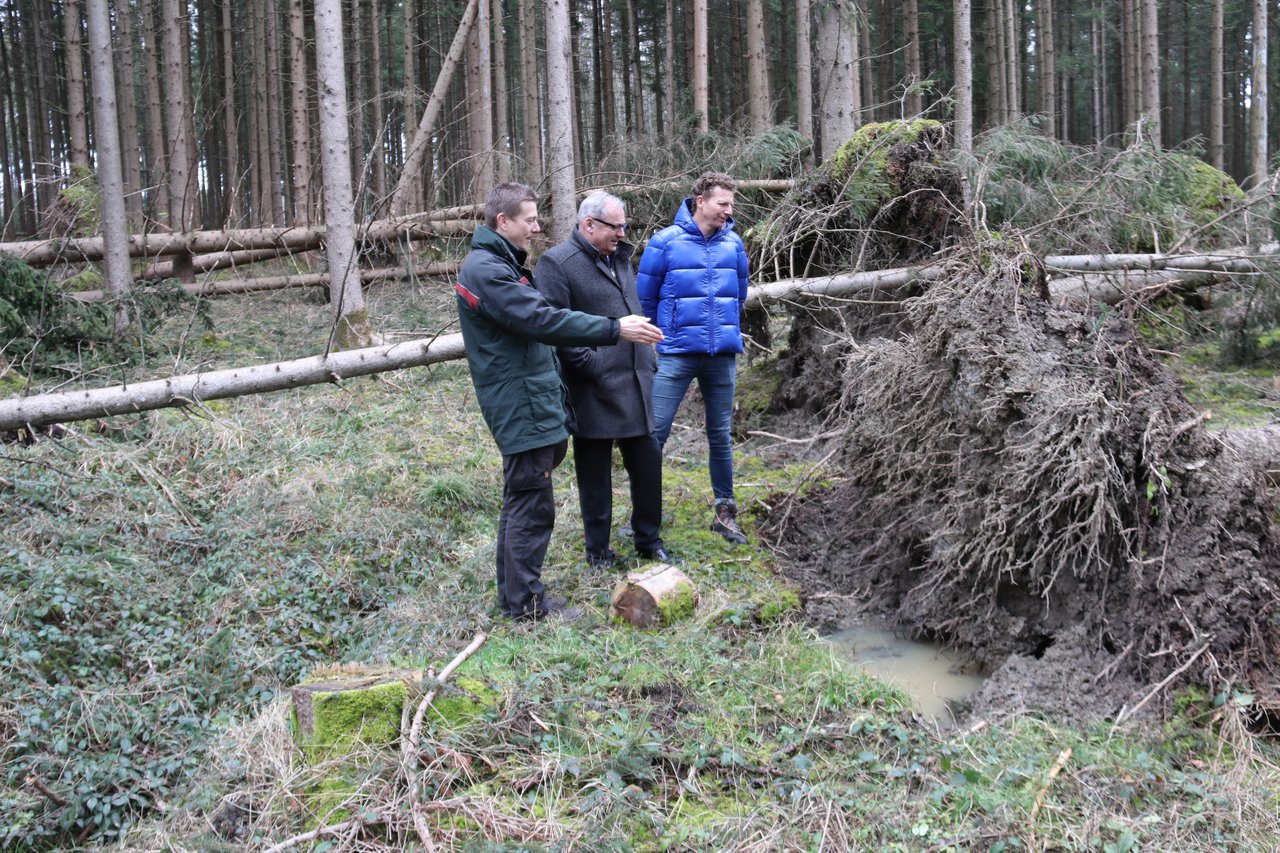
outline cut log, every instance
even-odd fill
[[[113,387],[74,391],[0,400],[0,432],[13,431],[26,427],[35,428],[51,424],[193,404],[204,401],[293,388],[461,358],[464,354],[462,335],[457,333],[429,339],[421,339],[276,363],[179,376]]]
[[[1260,426],[1226,430],[1216,433],[1224,442],[1230,450],[1242,459],[1246,467],[1262,471],[1272,486],[1280,486],[1280,426]]]
[[[698,603],[698,593],[689,578],[676,567],[666,564],[658,564],[643,571],[630,573],[619,583],[612,597],[611,616],[643,629],[668,626],[694,612]]]
[[[182,285],[182,289],[193,296],[211,296],[285,289],[297,287],[328,287],[330,276],[326,273],[316,273],[290,276],[278,276],[206,282],[192,285]],[[418,276],[422,277],[452,275],[461,268],[461,262],[432,262],[427,264],[416,266],[410,271],[397,267],[361,271],[360,276],[364,285]],[[98,302],[106,298],[106,293],[102,290],[69,292],[67,296],[81,302]]]

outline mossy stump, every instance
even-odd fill
[[[619,583],[612,597],[611,616],[639,628],[646,629],[668,626],[694,612],[698,603],[698,593],[691,580],[676,567],[666,564],[658,564],[643,571],[630,573]]]
[[[291,688],[298,743],[310,761],[320,760],[349,750],[357,744],[384,745],[398,741],[404,704],[412,686],[422,682],[421,670],[374,670],[353,668],[349,671],[328,674]]]

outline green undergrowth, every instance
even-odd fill
[[[386,735],[309,766],[291,742],[287,688],[337,662],[384,664],[438,671],[482,629],[491,639],[445,686],[424,727],[418,787],[441,849],[497,849],[517,838],[540,850],[1269,849],[1279,783],[1267,746],[1228,730],[1230,706],[1198,698],[1168,728],[1076,731],[1027,717],[942,734],[916,717],[905,694],[839,663],[803,619],[800,593],[782,577],[757,528],[772,500],[826,483],[833,473],[767,439],[744,437],[736,455],[739,516],[753,544],[736,548],[714,533],[704,442],[690,441],[665,466],[664,537],[700,593],[697,611],[660,630],[638,631],[610,622],[607,607],[621,573],[586,565],[570,462],[556,474],[558,523],[544,571],[546,583],[586,609],[576,624],[511,624],[494,613],[492,553],[502,465],[480,418],[464,367],[454,364],[111,421],[109,429],[3,448],[0,469],[0,843],[15,849],[51,850],[120,843],[131,849],[208,850],[263,846],[329,822],[390,807],[400,755]],[[161,340],[171,373],[310,355],[323,347],[328,308],[302,293],[227,298],[212,303],[216,339],[189,324],[170,324]],[[409,337],[446,327],[452,301],[445,283],[371,290],[370,316],[382,332]],[[416,843],[412,828],[370,828],[361,843],[395,849]],[[625,570],[645,566],[620,530],[613,540]],[[623,527],[629,502],[619,468],[613,520]],[[1054,781],[1049,770],[1067,747],[1073,754]],[[753,370],[743,370],[744,399],[752,398]]]

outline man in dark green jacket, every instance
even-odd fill
[[[456,287],[459,317],[473,384],[483,415],[503,457],[504,487],[496,550],[497,587],[500,608],[505,615],[518,619],[539,619],[548,614],[573,619],[582,611],[567,606],[563,597],[546,595],[540,576],[555,518],[552,472],[566,456],[568,434],[564,392],[553,347],[613,345],[622,339],[637,343],[654,343],[662,339],[661,332],[641,316],[607,318],[551,306],[532,285],[532,273],[524,266],[533,234],[540,232],[535,193],[525,185],[507,182],[494,188],[485,206],[485,224],[476,229]]]

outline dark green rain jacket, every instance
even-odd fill
[[[532,274],[524,265],[527,254],[483,224],[473,234],[472,249],[465,260],[456,285],[458,313],[473,384],[483,416],[503,456],[557,443],[568,437],[564,387],[561,380],[554,347],[612,345],[619,340],[620,326],[618,320],[551,306],[533,286]]]

